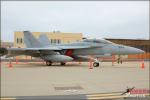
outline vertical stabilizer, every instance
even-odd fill
[[[41,42],[43,46],[44,44],[45,46],[50,45],[50,42],[47,36],[45,35],[47,34],[41,34],[39,37],[40,44]]]
[[[24,35],[24,40],[26,47],[31,48],[35,48],[44,46],[33,36],[33,34],[32,33],[28,31],[24,31],[23,33]]]

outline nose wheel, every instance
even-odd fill
[[[52,62],[50,61],[46,61],[46,65],[49,66],[53,65],[52,64]]]
[[[99,67],[99,63],[98,62],[94,62],[93,65],[95,67]]]

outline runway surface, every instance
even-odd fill
[[[68,96],[72,98],[72,96],[76,98],[85,99],[91,99],[95,98],[96,99],[100,95],[104,93],[109,94],[117,93],[121,93],[125,91],[127,87],[135,87],[138,89],[149,89],[149,62],[144,62],[145,68],[141,68],[141,62],[125,62],[122,64],[117,64],[115,63],[113,67],[111,63],[112,62],[102,62],[98,68],[88,69],[89,63],[69,63],[65,66],[61,66],[57,64],[53,66],[45,66],[42,62],[36,63],[31,62],[33,63],[19,62],[17,65],[14,61],[13,66],[12,68],[8,67],[8,62],[2,62],[1,65],[1,96],[6,98],[8,97],[13,98],[14,96],[14,99],[22,97],[24,98],[29,97],[36,98],[38,97],[49,98],[53,97],[58,98],[62,96],[68,98]],[[116,98],[122,95],[118,94],[120,95],[116,95]]]

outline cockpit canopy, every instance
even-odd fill
[[[97,39],[86,39],[82,41],[85,42],[97,43],[110,44],[111,44],[113,43],[107,40]]]

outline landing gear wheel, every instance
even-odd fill
[[[99,63],[95,62],[93,64],[94,67],[99,67]]]
[[[67,64],[64,62],[59,63],[62,65],[63,65]]]
[[[49,66],[53,65],[52,64],[52,62],[50,61],[46,61],[46,65]]]

